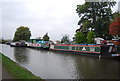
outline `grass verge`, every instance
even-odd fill
[[[1,53],[0,54],[0,61],[1,59],[1,55],[2,57],[2,64],[5,69],[9,72],[12,74],[10,75],[12,75],[17,79],[40,79],[40,81],[45,81],[39,77],[36,76],[29,71],[23,67],[19,65],[13,61],[12,60]]]

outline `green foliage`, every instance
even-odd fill
[[[2,44],[4,44],[8,41],[3,39],[1,40],[2,42]]]
[[[96,30],[96,36],[99,37],[103,36],[104,33],[105,35],[106,31],[108,34],[108,26],[105,26],[104,27],[105,23],[104,25],[102,24],[106,22],[106,25],[107,25],[107,22],[102,19],[103,18],[98,18],[95,24],[96,25],[95,30],[96,28],[95,32]],[[108,23],[109,24],[109,21]]]
[[[43,37],[44,42],[45,41],[49,41],[50,37],[49,38],[48,33],[46,33]]]
[[[63,35],[63,38],[61,39],[61,43],[69,44],[70,42],[69,36],[67,35]]]
[[[28,27],[21,26],[19,27],[18,27],[15,33],[13,41],[14,40],[15,41],[24,40],[28,41],[30,39],[31,33],[32,32],[30,32]]]
[[[83,30],[81,31],[88,31],[89,28],[92,27],[91,21],[87,20],[86,20],[82,22],[82,26]]]
[[[85,34],[84,34],[81,32],[77,32],[76,35],[76,42],[77,44],[81,43],[85,43],[86,41],[86,39]]]
[[[94,43],[94,41],[95,33],[91,31],[92,32],[88,32],[87,38],[87,42],[90,43]]]
[[[114,12],[113,14],[113,18],[112,22],[115,21],[116,18],[120,17],[120,12]]]
[[[108,33],[110,21],[112,18],[112,12],[111,7],[112,7],[117,3],[115,2],[86,2],[85,4],[81,5],[77,5],[77,9],[76,10],[80,19],[78,23],[78,25],[83,25],[84,28],[82,29],[89,30],[89,28],[91,28],[95,30],[95,34],[97,34],[97,35],[102,37],[103,36],[107,36],[109,32]]]

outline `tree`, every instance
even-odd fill
[[[101,37],[106,36],[110,33],[108,31],[109,29],[110,19],[112,19],[112,12],[111,7],[112,7],[117,3],[115,2],[86,2],[85,4],[81,5],[77,5],[77,9],[76,10],[80,19],[78,23],[78,25],[83,25],[84,28],[82,29],[89,30],[89,28],[91,28],[95,30],[95,34]]]
[[[82,22],[82,31],[85,32],[83,31],[88,31],[89,28],[93,26],[92,25],[90,21],[88,20],[86,20]]]
[[[8,41],[2,38],[1,43],[4,44]]]
[[[109,28],[109,32],[112,36],[113,35],[118,38],[120,35],[120,17],[116,18],[110,25]]]
[[[69,44],[70,42],[69,36],[67,35],[63,35],[63,38],[61,39],[61,43]]]
[[[86,38],[84,34],[80,31],[81,32],[77,32],[76,35],[76,42],[77,44],[81,43],[85,43],[86,42]]]
[[[48,33],[46,33],[43,37],[44,42],[45,41],[49,41],[50,37],[49,38]]]
[[[116,18],[120,17],[120,12],[118,11],[113,13],[113,17],[112,21],[115,21],[116,19]]]
[[[23,40],[28,41],[30,39],[31,33],[31,32],[28,27],[23,26],[19,26],[21,27],[18,27],[14,35],[14,39],[12,40],[16,41]]]
[[[87,38],[87,42],[90,43],[94,43],[94,41],[95,33],[91,31],[89,32],[88,33]]]

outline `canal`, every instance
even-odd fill
[[[83,56],[76,54],[68,53],[64,53],[42,50],[35,49],[29,48],[15,47],[11,47],[8,45],[4,45],[0,44],[1,47],[2,45],[2,50],[0,50],[1,52],[12,60],[24,67],[30,71],[34,74],[41,77],[41,78],[46,79],[117,79],[119,78],[120,80],[120,61],[116,60],[113,60],[101,59],[93,57]]]

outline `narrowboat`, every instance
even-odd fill
[[[73,52],[83,55],[98,56],[99,57],[114,58],[119,57],[120,59],[120,46],[110,45],[79,45],[65,44],[51,44],[50,46],[50,50],[58,51]]]
[[[24,42],[13,42],[9,44],[11,45],[9,46],[14,47],[26,47],[28,45]]]
[[[41,44],[39,43],[29,43],[28,42],[27,47],[34,48],[41,48]]]
[[[33,43],[31,42],[27,44],[27,47],[36,48],[37,48],[49,49],[50,46],[48,41],[39,41],[35,43]]]

